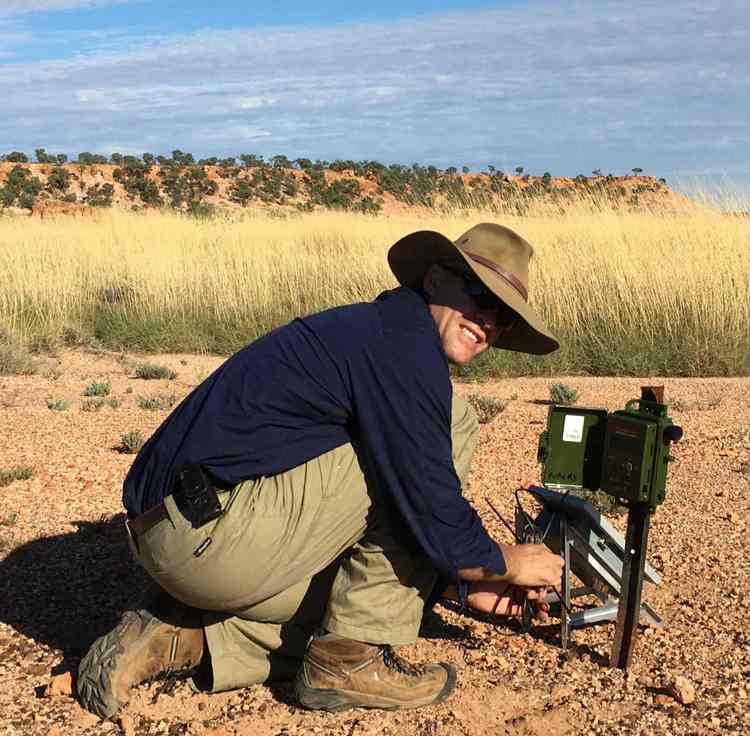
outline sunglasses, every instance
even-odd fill
[[[504,303],[475,275],[466,271],[447,268],[446,270],[456,276],[461,278],[464,283],[464,291],[480,309],[486,310],[493,309],[497,315],[497,326],[501,328],[509,327],[516,323],[518,316],[516,312]]]

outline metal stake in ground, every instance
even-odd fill
[[[629,509],[623,561],[622,587],[619,599],[614,642],[610,662],[611,666],[626,670],[630,665],[641,612],[641,598],[649,528],[651,514],[647,504],[633,504]]]

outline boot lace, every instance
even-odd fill
[[[425,671],[424,667],[420,665],[415,665],[400,657],[395,653],[390,645],[382,645],[381,648],[384,664],[389,668],[407,676],[416,677],[423,675]]]

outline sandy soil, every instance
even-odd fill
[[[122,434],[137,429],[147,436],[167,414],[138,408],[136,397],[175,393],[180,398],[210,372],[220,359],[185,355],[149,356],[149,361],[168,365],[180,374],[175,381],[144,381],[132,377],[134,356],[65,352],[47,362],[36,377],[0,377],[0,470],[22,465],[34,466],[34,477],[0,488],[0,735],[15,734],[205,734],[239,736],[305,733],[352,735],[376,734],[541,735],[584,733],[705,734],[747,731],[750,726],[750,627],[744,607],[750,591],[745,545],[750,517],[750,379],[602,379],[571,377],[563,380],[580,391],[582,404],[616,409],[638,394],[641,383],[665,383],[667,398],[680,402],[672,415],[685,429],[685,440],[675,449],[666,502],[651,521],[650,562],[665,575],[661,587],[646,589],[645,597],[667,621],[668,629],[642,629],[629,675],[607,668],[614,627],[609,623],[575,633],[576,645],[567,657],[559,649],[557,620],[522,634],[514,623],[495,627],[439,606],[425,620],[421,641],[400,653],[415,660],[449,660],[459,669],[459,687],[448,703],[429,709],[396,713],[353,711],[332,715],[296,709],[289,685],[261,686],[219,695],[193,694],[182,680],[140,686],[128,707],[112,721],[102,721],[82,710],[71,696],[44,693],[53,675],[73,670],[92,640],[111,627],[142,585],[141,575],[128,558],[119,516],[121,481],[133,457],[116,451]],[[510,379],[477,385],[457,385],[460,393],[476,392],[510,400],[505,411],[484,429],[467,492],[498,539],[510,539],[484,501],[486,495],[511,519],[513,490],[519,483],[538,480],[535,458],[537,436],[545,424],[549,379]],[[120,407],[82,412],[82,391],[89,380],[109,378]],[[676,676],[684,676],[695,689],[695,701],[670,695],[669,684]],[[69,400],[66,412],[47,409],[47,398]],[[624,516],[614,521],[622,529]]]

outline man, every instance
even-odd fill
[[[542,593],[561,579],[562,561],[541,545],[497,545],[461,493],[477,434],[477,420],[466,403],[453,397],[448,364],[466,365],[491,346],[541,355],[559,346],[527,301],[529,244],[507,227],[480,223],[453,242],[438,233],[424,230],[402,238],[389,251],[389,263],[401,287],[381,294],[374,302],[340,307],[294,321],[262,337],[230,358],[182,402],[141,450],[124,483],[124,498],[133,552],[164,594],[142,610],[126,612],[117,627],[94,643],[79,667],[78,692],[84,706],[107,717],[128,701],[130,687],[161,672],[198,666],[202,688],[215,692],[294,675],[297,697],[304,707],[337,710],[353,707],[412,708],[443,701],[455,686],[455,670],[447,663],[414,666],[396,655],[391,647],[415,641],[425,601],[437,585],[477,610],[491,610],[501,603],[513,613],[513,592],[519,585],[546,616]]]

